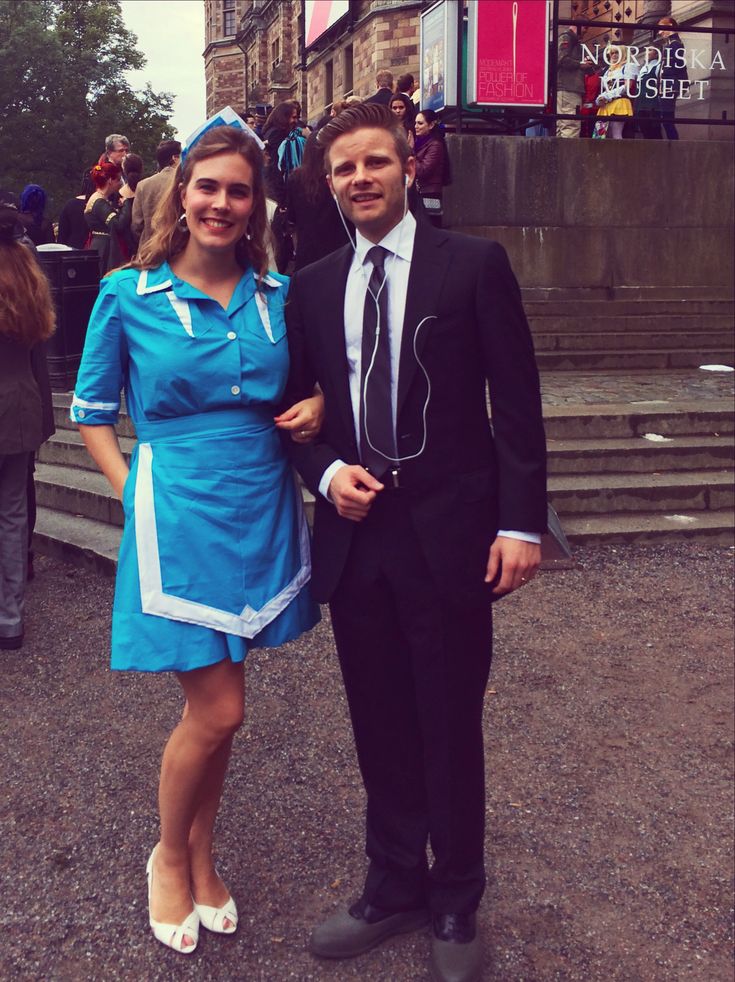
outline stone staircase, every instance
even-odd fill
[[[729,544],[733,538],[735,487],[732,468],[735,445],[732,405],[725,399],[707,402],[681,402],[663,409],[620,406],[546,406],[545,416],[549,453],[549,496],[572,546],[583,543],[679,540],[684,537]],[[39,551],[110,574],[114,571],[123,520],[122,507],[88,455],[75,426],[68,419],[69,394],[55,394],[54,405],[57,433],[41,448],[36,474],[38,513],[35,544]],[[123,414],[118,429],[122,451],[129,455],[135,443],[134,431],[128,418]],[[306,511],[313,509],[313,500],[305,490]]]
[[[540,371],[630,371],[674,370],[706,364],[733,364],[735,345],[733,326],[735,319],[735,302],[731,299],[707,298],[655,299],[651,298],[577,299],[552,299],[554,290],[541,299],[539,291],[524,291],[524,304],[532,331]]]

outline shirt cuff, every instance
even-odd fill
[[[319,483],[318,489],[324,498],[331,502],[331,499],[328,494],[328,490],[332,479],[338,470],[344,466],[346,466],[345,462],[340,459],[336,459],[325,471]]]
[[[498,537],[505,537],[519,540],[539,545],[541,541],[541,534],[536,533],[508,530],[499,530],[497,534]]]

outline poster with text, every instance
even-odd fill
[[[492,0],[492,2],[470,2],[469,7],[468,62],[468,103],[486,106],[509,107],[515,106],[542,107],[547,103],[549,24],[549,7],[546,0]]]
[[[420,15],[420,88],[421,94],[420,105],[421,109],[441,110],[446,106],[456,106],[457,50],[457,0],[442,0]]]

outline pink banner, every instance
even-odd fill
[[[493,0],[470,5],[471,19],[470,29],[472,42],[469,52],[471,62],[469,76],[468,97],[470,102],[491,106],[545,106],[547,99],[547,71],[549,38],[548,19],[548,6],[546,0]]]
[[[307,48],[318,40],[332,25],[349,11],[349,0],[305,0],[304,10],[305,16],[305,44]]]

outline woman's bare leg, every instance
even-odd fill
[[[170,737],[163,754],[159,791],[159,804],[161,820],[161,839],[155,854],[151,907],[151,915],[155,920],[177,924],[182,922],[192,910],[189,850],[189,839],[198,810],[204,806],[204,814],[216,813],[233,735],[242,723],[244,704],[243,665],[231,662],[228,658],[217,664],[177,675],[187,698],[187,710]],[[216,804],[208,791],[212,783],[209,769],[213,770]]]

